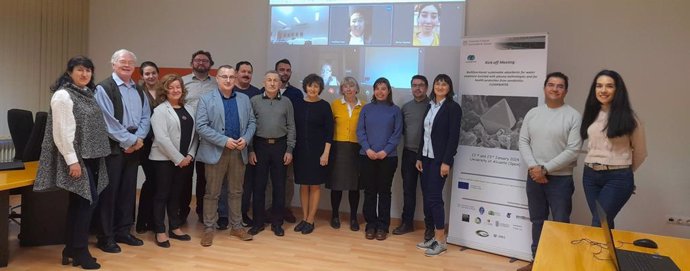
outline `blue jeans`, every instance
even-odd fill
[[[549,210],[554,221],[570,223],[570,214],[573,209],[573,204],[572,197],[575,190],[575,186],[572,175],[564,176],[547,175],[548,183],[542,184],[536,182],[527,175],[527,205],[529,209],[529,216],[532,223],[532,256],[537,255],[537,247],[539,244],[539,236],[541,236],[541,231],[544,226],[544,221],[549,219]]]
[[[599,201],[607,216],[607,221],[610,228],[614,228],[614,219],[631,196],[634,190],[634,176],[631,168],[596,171],[585,165],[583,175],[583,185],[586,198],[589,208],[592,214],[592,221],[591,225],[597,227],[601,226],[598,214],[597,214],[595,201]]]
[[[531,248],[533,256],[535,256],[544,222],[549,216],[550,212],[554,221],[569,223],[572,209],[572,196],[574,192],[574,183],[572,175],[563,176],[547,175],[548,183],[542,184],[536,182],[528,176],[526,187],[530,220],[532,223],[532,243]]]

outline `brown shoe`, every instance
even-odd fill
[[[375,238],[380,241],[386,240],[388,233],[383,230],[377,230],[375,234]]]
[[[375,237],[375,229],[367,229],[365,232],[365,238],[369,240],[373,240]]]
[[[533,264],[531,263],[530,263],[527,265],[517,269],[517,271],[531,271],[532,269]]]
[[[213,230],[205,230],[203,234],[200,243],[202,246],[207,247],[211,246],[213,242],[214,234]]]
[[[230,235],[238,238],[243,241],[249,241],[253,239],[253,236],[247,232],[247,230],[243,228],[239,228],[237,229],[233,229],[230,231]]]

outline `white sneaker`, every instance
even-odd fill
[[[425,250],[431,247],[435,240],[433,237],[432,239],[423,241],[417,244],[416,246],[418,249]]]
[[[431,247],[426,250],[425,253],[426,256],[431,257],[440,255],[446,252],[447,250],[447,245],[446,243],[442,244],[436,241],[434,241],[431,246]]]

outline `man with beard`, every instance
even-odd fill
[[[144,242],[131,234],[131,227],[134,221],[134,215],[136,196],[136,189],[140,150],[143,146],[143,140],[148,134],[150,127],[150,108],[142,90],[135,84],[131,77],[136,65],[136,56],[131,52],[125,49],[120,49],[113,54],[111,58],[113,73],[96,87],[95,98],[102,110],[110,140],[111,154],[106,157],[106,164],[109,180],[109,184],[101,194],[98,205],[97,217],[100,222],[101,230],[98,236],[97,248],[109,253],[118,253],[122,250],[116,243],[123,243],[133,246],[142,246]]]
[[[202,50],[193,53],[190,65],[192,68],[192,73],[182,77],[185,87],[188,91],[185,102],[191,105],[194,112],[189,112],[195,115],[199,99],[204,95],[218,88],[215,78],[210,76],[209,72],[214,63],[212,58],[210,52]],[[195,166],[197,176],[196,191],[196,212],[200,222],[203,222],[203,202],[206,189],[205,164],[197,160]],[[227,189],[223,186],[219,200],[218,213],[219,211],[218,228],[222,230],[227,228],[228,222]],[[190,210],[192,183],[185,184],[182,193],[180,207],[180,217],[181,221],[185,222]]]
[[[262,90],[259,89],[251,84],[253,73],[253,67],[251,63],[247,61],[241,61],[236,64],[235,68],[237,72],[237,80],[232,92],[238,92],[246,95],[251,98],[262,93]],[[242,222],[244,226],[249,226],[253,225],[252,219],[248,216],[248,212],[251,206],[252,190],[253,192],[255,173],[255,166],[247,163],[245,170],[244,180],[241,209],[242,211]]]

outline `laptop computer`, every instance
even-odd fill
[[[11,170],[24,169],[24,163],[21,161],[13,161],[9,162],[0,162],[0,171],[3,170]]]
[[[672,259],[666,256],[625,250],[616,248],[612,233],[608,224],[606,214],[598,201],[597,200],[596,206],[602,229],[603,229],[609,251],[609,253],[617,271],[649,271],[680,271],[679,267],[674,263]]]

